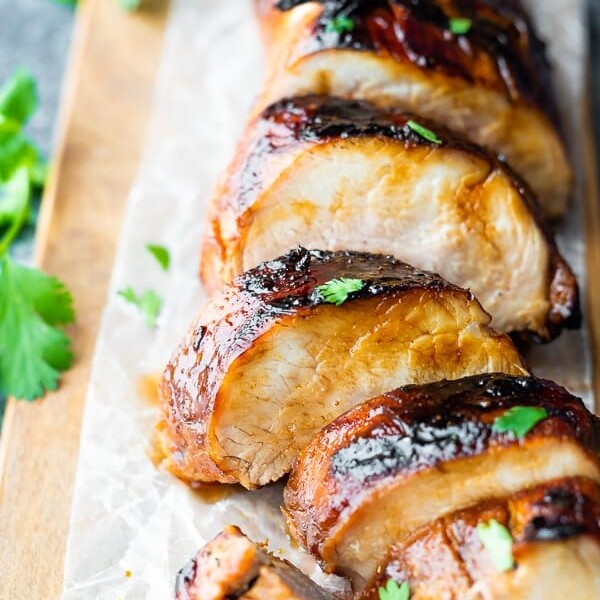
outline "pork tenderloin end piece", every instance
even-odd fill
[[[502,156],[525,178],[538,195],[547,215],[557,218],[565,213],[571,193],[572,174],[562,136],[544,44],[539,38],[527,12],[518,0],[418,0],[346,0],[296,1],[256,0],[267,49],[267,79],[260,107],[287,96],[316,93],[368,100],[384,106],[396,106],[442,123]],[[453,20],[469,19],[466,32],[452,33]]]

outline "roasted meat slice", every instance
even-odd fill
[[[168,469],[188,481],[239,482],[248,488],[264,485],[286,474],[297,454],[324,425],[359,402],[397,386],[494,371],[524,373],[523,363],[508,337],[489,329],[489,317],[470,293],[430,273],[417,270],[388,256],[298,249],[243,274],[212,299],[202,312],[164,372],[161,388],[164,422],[158,427]]]
[[[320,588],[292,565],[267,553],[252,542],[236,526],[229,526],[203,547],[198,553],[179,573],[176,580],[175,600],[227,600],[235,598],[242,600],[336,600],[331,595]]]
[[[285,505],[293,536],[330,570],[352,577],[357,588],[372,578],[392,544],[437,518],[489,498],[502,497],[556,478],[581,476],[600,481],[600,422],[580,401],[555,383],[534,378],[492,374],[472,377],[459,381],[407,387],[371,400],[351,410],[323,429],[300,455],[285,489]],[[509,409],[532,406],[545,409],[547,416],[523,437],[496,428],[496,418],[510,416]]]
[[[417,267],[437,272],[453,283],[471,289],[493,319],[492,325],[506,332],[530,332],[547,341],[562,328],[580,325],[577,285],[572,272],[558,252],[552,236],[541,222],[538,206],[530,191],[506,164],[437,125],[405,115],[399,111],[379,109],[368,103],[321,96],[307,96],[281,101],[267,108],[258,120],[251,125],[226,178],[215,194],[202,256],[203,282],[212,290],[241,273],[298,245],[329,250],[351,250],[390,254]]]
[[[563,142],[551,84],[550,68],[545,56],[545,49],[519,0],[260,0],[256,0],[267,49],[267,81],[260,107],[287,96],[315,93],[370,100],[383,106],[396,106],[442,123],[506,158],[534,189],[548,215],[555,217],[564,214],[571,191],[571,172]]]
[[[388,587],[390,579],[397,584],[408,582],[412,600],[564,600],[588,600],[600,597],[600,490],[597,483],[584,479],[565,479],[551,482],[517,494],[509,499],[488,501],[477,506],[445,517],[426,526],[393,547],[386,563],[362,596],[360,600],[380,600],[379,589]],[[498,564],[498,559],[482,544],[485,539],[477,527],[489,528],[493,521],[505,528],[495,530],[509,533],[513,544],[506,549],[507,565]],[[512,569],[509,564],[511,553],[514,564]]]

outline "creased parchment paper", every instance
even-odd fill
[[[281,486],[274,486],[255,492],[240,492],[211,502],[153,466],[151,434],[158,410],[140,389],[143,377],[158,374],[205,297],[197,278],[199,241],[205,207],[216,180],[225,167],[262,80],[261,52],[250,0],[173,0],[147,146],[129,201],[110,292],[97,347],[84,419],[64,583],[64,600],[171,599],[175,574],[203,543],[227,524],[236,523],[255,540],[268,540],[270,547],[322,582],[324,578],[312,560],[289,544],[280,514]],[[585,37],[581,5],[578,0],[529,0],[539,28],[550,45],[558,93],[576,169],[582,164],[580,147]],[[537,373],[558,380],[591,403],[588,334],[584,331],[564,334],[560,340],[536,351],[529,357]],[[559,243],[585,286],[582,209],[584,174],[579,170],[576,204],[560,233]],[[139,292],[152,287],[165,297],[157,330],[149,331],[134,308],[117,296],[117,291],[131,285]],[[143,248],[147,242],[168,246],[173,264],[165,274]],[[329,578],[326,584],[335,589],[339,582]]]

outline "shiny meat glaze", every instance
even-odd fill
[[[300,454],[285,490],[285,503],[290,529],[297,540],[329,569],[352,577],[358,588],[371,579],[391,545],[422,526],[444,515],[489,498],[505,496],[552,479],[581,476],[600,480],[600,467],[597,454],[600,448],[600,422],[584,406],[582,402],[554,383],[533,378],[492,374],[419,386],[408,386],[369,401],[348,412],[326,427]],[[520,441],[510,433],[503,434],[492,431],[493,421],[512,406],[542,406],[550,414]]]
[[[163,421],[158,428],[167,468],[184,480],[238,482],[249,488],[265,485],[287,473],[298,451],[328,422],[361,401],[406,383],[421,383],[491,371],[523,374],[526,369],[509,339],[488,327],[490,319],[470,293],[452,285],[435,275],[415,269],[390,257],[348,252],[329,252],[299,249],[245,273],[215,296],[204,308],[165,370],[161,387]],[[361,279],[365,284],[362,290],[351,294],[342,307],[324,303],[317,287],[340,277]]]
[[[446,517],[428,525],[394,547],[374,581],[370,583],[360,600],[379,600],[379,587],[385,587],[389,578],[398,582],[409,581],[411,590],[411,600],[523,600],[552,599],[587,600],[600,597],[600,489],[596,483],[583,479],[565,479],[555,481],[521,492],[506,500],[492,500]],[[513,539],[513,555],[516,565],[515,569],[505,572],[498,571],[478,538],[477,525],[489,523],[493,518],[509,530]]]
[[[551,340],[563,327],[576,328],[580,322],[577,284],[572,272],[561,256],[529,189],[504,163],[438,125],[419,119],[419,123],[435,132],[441,143],[430,142],[406,125],[411,117],[396,110],[382,110],[368,103],[321,96],[309,96],[284,100],[269,107],[249,128],[227,175],[214,196],[202,254],[203,283],[212,290],[248,269],[283,252],[295,245],[332,250],[351,250],[390,254],[419,268],[430,270],[473,292],[493,318],[493,326],[507,332],[527,332],[538,339]]]
[[[256,0],[267,49],[267,80],[260,107],[286,96],[317,93],[370,100],[384,106],[397,106],[443,123],[506,158],[536,191],[547,214],[555,218],[564,213],[571,191],[571,172],[559,129],[549,69],[544,50],[525,11],[518,2],[494,0],[400,0],[368,2],[310,2],[289,2],[280,4],[285,10],[278,10],[273,0]],[[354,29],[341,33],[327,32],[327,26],[336,16],[350,16]],[[464,36],[450,33],[450,18],[472,19],[472,28]]]
[[[203,548],[198,553],[179,573],[176,580],[175,600],[229,600],[234,598],[242,600],[334,600],[334,597],[322,590],[292,565],[265,552],[252,542],[236,526],[228,526]]]

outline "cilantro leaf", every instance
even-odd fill
[[[538,407],[532,407],[516,406],[506,411],[502,416],[495,419],[492,430],[499,433],[503,433],[510,432],[520,438],[524,437],[528,433],[540,422],[548,417],[548,413],[546,409]]]
[[[119,0],[120,7],[127,11],[132,12],[138,9],[141,3],[141,0]]]
[[[510,531],[493,518],[487,523],[479,523],[477,527],[477,534],[480,541],[488,553],[495,567],[500,571],[506,571],[512,569],[515,563],[512,553],[512,546],[513,542]]]
[[[147,326],[150,328],[154,328],[162,306],[162,300],[153,290],[146,290],[140,297],[130,286],[124,290],[119,291],[118,294],[128,302],[136,306],[143,316]]]
[[[416,133],[423,138],[433,143],[438,144],[442,143],[441,139],[432,131],[426,128],[413,120],[409,120],[406,124],[412,131]]]
[[[14,121],[20,124],[24,124],[36,110],[38,102],[37,86],[33,77],[29,71],[19,68],[13,74],[10,78],[0,89],[0,114],[6,118]]]
[[[4,131],[0,131],[0,181],[4,182],[9,180],[17,169],[23,165],[30,169],[40,160],[38,151],[34,145],[23,135],[19,132],[15,133]]]
[[[410,587],[408,582],[406,581],[399,585],[394,579],[389,579],[385,587],[380,587],[378,591],[379,600],[409,600],[410,596]]]
[[[351,293],[359,291],[364,288],[365,283],[362,279],[343,278],[330,280],[324,284],[317,287],[317,290],[324,300],[325,302],[337,305],[338,306],[344,303],[348,298]]]
[[[73,357],[69,338],[54,325],[71,323],[74,319],[71,295],[60,281],[36,270],[16,264],[6,255],[0,259],[0,385],[2,391],[19,399],[32,400],[40,397],[48,390],[56,389],[61,372],[70,367]]]
[[[0,227],[13,227],[20,229],[21,225],[26,221],[29,210],[30,189],[29,184],[29,177],[26,169],[21,167],[13,176],[0,190]],[[0,248],[5,245],[3,241],[0,241]]]
[[[159,245],[147,244],[146,247],[147,249],[157,261],[163,269],[163,270],[167,271],[169,269],[170,261],[170,254],[167,248]]]
[[[344,33],[353,31],[355,25],[354,21],[350,17],[344,16],[335,16],[332,20],[328,21],[325,27],[325,31],[328,33],[336,33],[340,35]]]
[[[451,18],[449,21],[449,29],[452,34],[457,35],[465,35],[471,30],[472,26],[472,20],[468,18]]]

